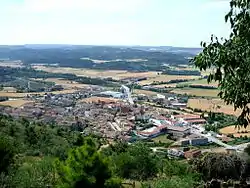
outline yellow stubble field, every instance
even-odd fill
[[[33,102],[31,101],[30,101],[22,99],[18,99],[16,100],[11,100],[0,102],[0,106],[7,106],[16,107],[20,107],[24,105],[25,104]]]
[[[177,75],[167,75],[161,74],[163,75],[157,75],[153,77],[151,77],[146,80],[140,81],[139,84],[142,85],[146,85],[156,82],[167,82],[172,80],[181,79],[186,79],[190,80],[193,79],[197,79],[201,77],[197,76],[193,76]]]
[[[58,73],[69,73],[74,74],[78,76],[92,77],[94,78],[98,77],[101,78],[106,78],[111,77],[114,79],[121,80],[119,79],[138,77],[145,77],[150,78],[156,76],[157,76],[157,72],[139,72],[133,73],[135,72],[129,72],[125,70],[101,70],[87,69],[79,68],[61,67],[48,67],[42,66],[38,65],[40,66],[34,66],[32,67],[38,70],[42,70],[47,72]]]
[[[235,138],[236,137],[245,136],[250,137],[250,126],[247,126],[246,128],[232,125],[233,126],[230,126],[220,129],[219,132],[226,135],[231,134],[233,134]]]
[[[61,94],[73,93],[77,91],[76,89],[66,89],[61,91],[45,92],[38,92],[22,93],[15,93],[0,91],[0,97],[4,97],[17,98],[23,98],[27,96],[28,95],[44,95],[46,93]]]
[[[219,113],[223,113],[231,115],[236,115],[236,116],[240,115],[241,111],[242,110],[236,110],[235,112],[233,106],[229,105],[226,105],[222,100],[218,99],[189,99],[188,102],[187,106],[193,109],[200,109],[203,111],[209,111]]]

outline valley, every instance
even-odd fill
[[[77,65],[68,61],[54,63],[54,55],[50,58],[45,49],[39,50],[35,49],[39,55],[47,55],[43,63],[30,63],[26,58],[36,58],[23,55],[25,59],[11,60],[1,60],[0,65],[0,114],[10,116],[16,120],[23,119],[39,124],[44,124],[57,127],[87,136],[94,135],[105,140],[105,144],[100,147],[107,147],[119,141],[123,143],[135,145],[142,142],[149,148],[151,153],[180,161],[188,161],[199,157],[204,153],[219,153],[242,152],[250,141],[250,133],[248,129],[237,130],[237,117],[241,111],[234,111],[233,106],[225,104],[218,96],[218,83],[206,83],[210,70],[202,73],[184,59],[180,60],[181,55],[172,63],[164,64],[161,55],[165,54],[164,58],[169,58],[169,52],[158,52],[160,59],[153,63],[151,58],[145,60],[141,52],[126,49],[137,59],[131,59],[131,54],[123,55],[123,59],[101,58],[93,58],[93,54],[80,60],[90,61],[103,67],[91,67],[85,64]],[[124,63],[131,63],[129,68],[124,68]],[[100,49],[98,48],[95,56],[99,57]],[[57,53],[61,53],[63,49],[54,49]],[[74,57],[77,50],[70,49]],[[104,48],[112,53],[113,49]],[[184,64],[177,64],[178,60]],[[27,48],[20,51],[25,52]],[[116,65],[110,67],[111,63]],[[147,50],[142,53],[149,53]]]

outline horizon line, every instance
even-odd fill
[[[193,48],[202,49],[202,47],[183,46],[179,46],[163,45],[124,45],[120,44],[122,45],[116,44],[73,44],[65,43],[67,44],[53,43],[30,43],[26,44],[0,44],[0,46],[24,46],[33,45],[42,46],[46,45],[50,46],[48,45],[54,46],[52,45],[57,46],[108,46],[113,47],[111,46],[120,47],[166,47],[183,48]]]

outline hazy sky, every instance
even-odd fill
[[[220,37],[226,37],[229,32],[229,28],[224,22],[224,15],[229,9],[229,4],[227,0],[0,0],[0,21],[1,25],[0,32],[0,44],[83,44],[106,45],[163,45],[199,47],[201,39],[207,41],[212,33]]]

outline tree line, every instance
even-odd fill
[[[215,178],[223,180],[235,180],[247,178],[246,168],[247,161],[234,155],[217,154],[211,155],[206,155],[197,160],[193,160],[189,163],[181,161],[170,159],[166,156],[154,153],[146,143],[138,142],[130,145],[125,142],[118,140],[104,148],[108,141],[95,135],[85,136],[79,132],[73,130],[68,127],[62,127],[58,125],[51,124],[47,125],[28,121],[24,119],[13,119],[12,117],[1,115],[0,120],[0,187],[18,187],[22,188],[37,187],[64,187],[75,188],[80,187],[109,188],[124,187],[127,181],[140,183],[142,187],[171,187],[180,188],[201,186],[205,183]],[[210,163],[211,156],[216,163]],[[224,164],[224,169],[219,168]]]

